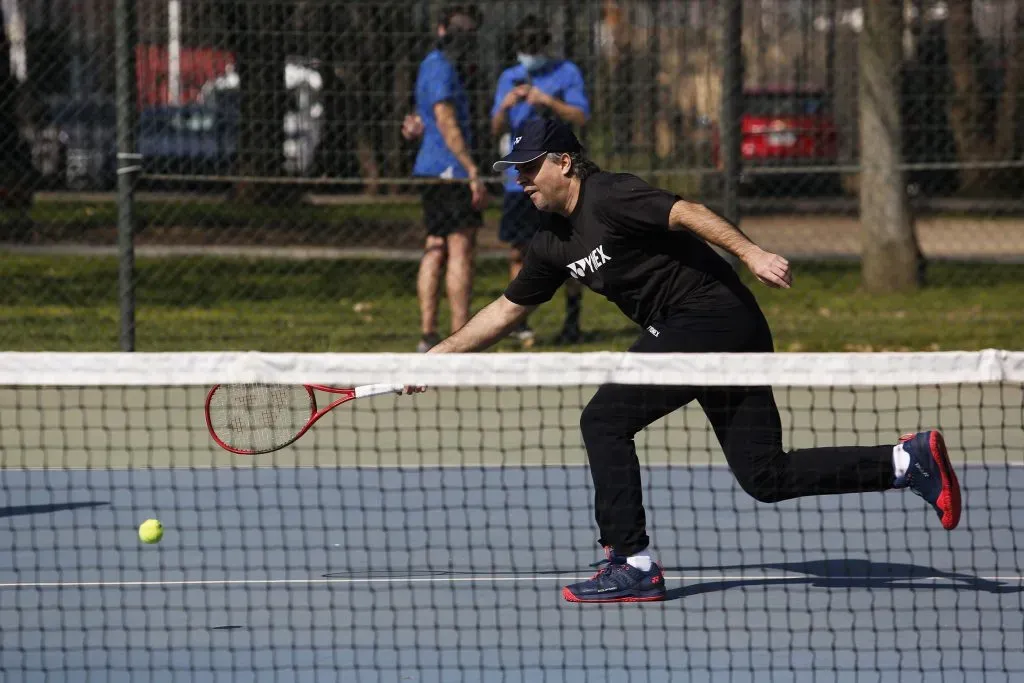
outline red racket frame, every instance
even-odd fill
[[[354,387],[336,387],[314,384],[303,384],[310,398],[312,410],[309,418],[305,424],[290,441],[274,448],[256,451],[239,449],[225,443],[215,432],[210,415],[210,403],[217,390],[223,384],[216,384],[208,391],[205,402],[204,411],[208,430],[215,443],[226,451],[240,455],[260,455],[280,450],[294,443],[300,438],[323,416],[338,406],[355,399],[391,393],[401,394],[403,387],[396,385],[377,384]],[[318,410],[315,391],[342,395],[324,408]]]

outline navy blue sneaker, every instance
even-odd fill
[[[570,602],[593,603],[643,602],[664,600],[666,593],[662,571],[658,564],[652,563],[651,569],[645,572],[626,563],[626,557],[609,554],[608,559],[602,563],[603,567],[588,580],[564,587],[562,593],[564,599]]]
[[[933,507],[940,518],[943,527],[948,530],[954,529],[959,523],[961,515],[961,493],[959,483],[950,461],[943,437],[939,431],[934,430],[901,436],[900,442],[909,455],[909,465],[906,475],[896,483],[897,488],[909,487],[912,492],[926,500]]]

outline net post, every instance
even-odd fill
[[[135,182],[141,170],[141,156],[136,152],[135,79],[135,49],[136,45],[135,0],[116,0],[115,9],[116,108],[117,114],[117,193],[118,219],[117,223],[119,275],[119,347],[121,351],[135,351],[135,294],[134,290],[135,262],[133,237],[134,229],[134,202]]]

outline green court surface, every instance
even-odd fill
[[[218,448],[208,436],[203,411],[205,387],[91,388],[0,387],[0,444],[4,468],[81,468],[334,467],[557,466],[586,464],[578,426],[580,414],[595,387],[523,388],[441,388],[413,396],[383,396],[344,404],[325,416],[298,443],[273,454],[252,457],[232,455]],[[775,391],[783,422],[785,444],[790,448],[830,445],[894,443],[901,433],[941,427],[957,462],[1020,465],[1024,451],[1024,413],[1020,386],[994,384],[899,388],[893,387],[807,389],[782,387]],[[637,438],[642,463],[682,465],[725,464],[720,447],[696,402],[653,424]]]

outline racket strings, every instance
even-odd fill
[[[243,451],[264,452],[291,442],[316,410],[312,395],[302,386],[289,386],[254,383],[250,384],[224,385],[219,386],[210,401],[210,418],[214,431],[225,444]]]

